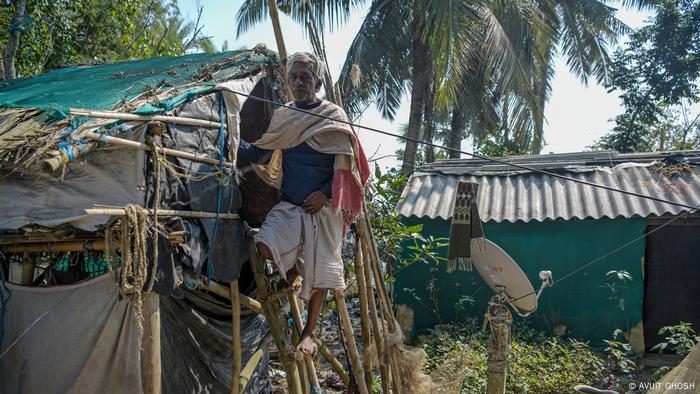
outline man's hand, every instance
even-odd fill
[[[315,214],[323,208],[328,200],[326,196],[323,192],[319,191],[312,192],[303,202],[302,206],[307,213]]]

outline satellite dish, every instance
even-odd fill
[[[521,316],[526,316],[532,313],[537,309],[539,296],[543,288],[551,283],[551,272],[547,271],[540,272],[540,277],[543,281],[543,285],[537,293],[523,271],[511,257],[496,244],[486,238],[472,238],[470,246],[470,251],[472,263],[482,278],[495,293],[505,293],[512,308]]]

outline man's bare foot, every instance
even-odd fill
[[[313,337],[311,336],[304,336],[300,342],[297,346],[297,350],[306,356],[306,355],[310,356],[314,355],[317,349],[317,346]]]

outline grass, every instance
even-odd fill
[[[560,393],[573,392],[573,387],[578,384],[594,384],[603,380],[606,373],[605,360],[582,342],[549,337],[523,326],[515,325],[513,329],[513,338],[511,350],[511,360],[507,383],[507,393]],[[435,377],[443,376],[449,380],[462,379],[461,393],[483,393],[486,389],[486,366],[488,333],[484,334],[476,321],[475,320],[451,326],[441,326],[431,331],[427,337],[422,338],[422,346],[429,356],[423,371]]]

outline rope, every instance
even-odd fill
[[[564,175],[500,159],[494,158],[476,153],[464,151],[401,135],[384,131],[373,127],[365,126],[342,119],[337,119],[299,108],[278,103],[259,97],[235,91],[231,92],[252,99],[301,112],[310,115],[360,128],[401,139],[441,149],[466,155],[475,158],[506,165],[525,170],[538,173],[565,180],[628,195],[690,209],[694,209],[694,206],[665,199],[642,194],[635,192],[574,178]]]
[[[146,289],[146,282],[148,274],[147,244],[148,220],[146,211],[137,205],[131,204],[125,206],[125,216],[105,230],[105,253],[121,295],[130,297],[133,303],[137,326],[140,337],[142,340],[144,331],[143,300],[151,289]],[[122,264],[120,270],[115,264],[117,251],[121,252]]]

